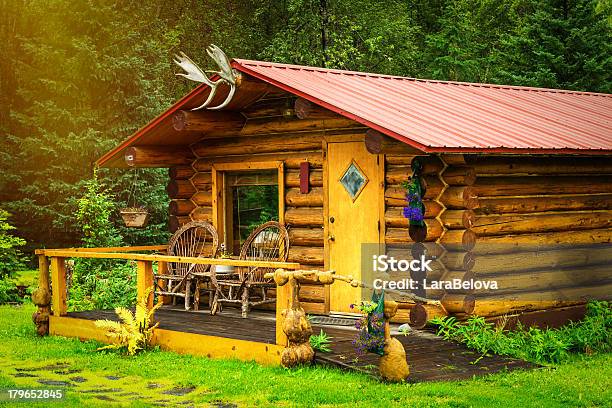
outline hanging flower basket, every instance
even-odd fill
[[[149,213],[147,209],[138,207],[132,208],[125,208],[120,210],[121,216],[126,226],[127,227],[140,228],[145,227],[148,223],[149,217]]]

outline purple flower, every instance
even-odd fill
[[[411,221],[423,221],[424,217],[422,212],[420,208],[413,207],[407,206],[409,207],[404,207],[403,212],[403,216]]]

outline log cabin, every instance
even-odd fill
[[[461,318],[473,314],[489,317],[546,310],[561,310],[583,304],[589,299],[611,299],[612,283],[612,95],[549,89],[427,80],[237,59],[230,62],[237,75],[235,92],[224,108],[194,110],[211,97],[211,107],[229,98],[230,87],[222,83],[214,96],[207,84],[200,85],[96,162],[101,167],[140,168],[168,168],[169,227],[172,232],[188,221],[204,220],[212,223],[229,249],[239,246],[242,225],[236,207],[236,189],[242,185],[275,185],[277,219],[289,227],[290,243],[289,261],[310,269],[330,270],[365,281],[371,276],[364,270],[365,244],[377,246],[382,252],[404,258],[414,256],[415,243],[434,260],[427,280],[497,280],[498,288],[419,289],[421,295],[437,297],[448,312]],[[310,314],[346,314],[361,295],[360,289],[341,282],[331,285],[302,284],[299,294],[303,308]],[[404,183],[416,178],[423,189],[424,227],[413,229],[401,211],[407,204]],[[408,321],[413,305],[402,302],[396,320]],[[390,276],[400,280],[406,272]]]

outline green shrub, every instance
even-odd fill
[[[330,345],[333,338],[329,336],[321,329],[320,334],[318,335],[311,335],[309,340],[312,348],[317,351],[326,352],[331,352]]]
[[[132,307],[136,301],[136,274],[134,264],[127,261],[121,260],[89,259],[77,258],[72,268],[70,288],[68,303],[69,310],[74,311],[98,309],[112,309],[116,307]],[[92,179],[86,182],[86,190],[83,196],[78,201],[78,210],[76,216],[82,233],[83,246],[88,247],[111,247],[123,245],[123,239],[110,220],[112,214],[116,209],[112,197],[105,186],[99,182],[96,171]]]
[[[11,302],[21,302],[22,300],[18,295],[17,289],[15,283],[8,279],[0,279],[0,304],[3,304]]]
[[[15,227],[11,226],[7,221],[10,215],[7,211],[0,209],[0,279],[10,277],[18,270],[24,268],[24,256],[18,248],[26,244],[25,240],[14,236],[9,232],[15,229]]]
[[[612,350],[612,305],[608,302],[590,302],[587,306],[587,313],[584,319],[578,322],[573,322],[559,329],[541,329],[534,327],[527,329],[519,325],[516,330],[505,330],[503,325],[496,325],[486,322],[483,317],[475,316],[464,322],[459,322],[453,317],[436,318],[430,321],[438,326],[438,334],[445,339],[458,341],[473,349],[485,354],[489,352],[516,357],[539,363],[557,363],[564,360],[572,352],[594,353],[599,352],[608,352]]]

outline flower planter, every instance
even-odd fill
[[[127,208],[120,211],[121,216],[127,228],[128,227],[141,228],[146,226],[148,222],[149,218],[149,212],[144,209],[131,208]]]

